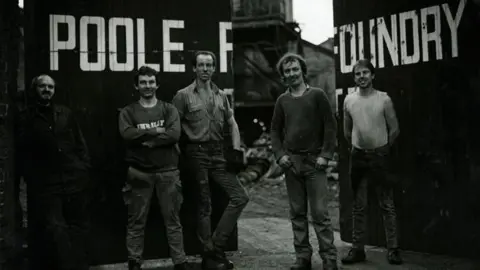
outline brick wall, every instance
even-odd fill
[[[18,4],[17,0],[2,0],[0,3],[0,264],[0,269],[8,269],[5,264],[13,254],[15,243],[17,223],[15,216],[15,210],[18,204],[15,188],[14,166],[13,125],[12,100],[17,91],[18,46]]]

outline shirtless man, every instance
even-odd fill
[[[344,103],[344,136],[351,146],[351,182],[354,195],[353,210],[353,245],[347,256],[342,259],[343,264],[350,264],[365,261],[366,257],[364,249],[365,240],[367,197],[368,183],[375,185],[379,204],[382,211],[387,242],[388,253],[387,258],[390,264],[402,264],[398,248],[396,212],[393,199],[393,189],[386,176],[387,164],[387,157],[391,146],[399,134],[399,128],[393,104],[387,93],[379,91],[373,88],[372,81],[375,75],[374,66],[367,60],[359,60],[353,68],[355,82],[359,89],[346,97]]]

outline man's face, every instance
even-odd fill
[[[291,87],[295,87],[304,83],[303,73],[300,64],[297,59],[296,60],[290,61],[283,63],[282,67],[283,71],[283,75],[287,86]]]
[[[359,66],[357,66],[354,71],[354,80],[357,86],[361,88],[367,88],[371,86],[374,78],[374,76],[367,67]]]
[[[41,100],[48,102],[52,99],[54,94],[55,94],[55,83],[53,79],[49,76],[43,76],[38,79],[36,89],[38,96]]]
[[[150,99],[154,97],[157,89],[158,89],[156,78],[154,75],[139,75],[137,85],[134,87],[138,90],[141,97],[146,99]]]
[[[215,70],[215,67],[213,57],[210,55],[199,54],[201,55],[198,55],[196,61],[196,65],[193,69],[196,74],[197,78],[205,82],[210,80]]]

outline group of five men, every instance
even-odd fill
[[[164,222],[171,256],[176,269],[188,269],[182,229],[179,214],[183,199],[178,162],[181,151],[185,156],[197,191],[198,213],[197,234],[203,248],[202,269],[233,269],[235,265],[224,255],[227,241],[249,199],[238,179],[226,176],[223,128],[229,126],[234,150],[240,150],[240,133],[227,97],[211,80],[216,68],[216,56],[210,51],[200,51],[195,54],[192,65],[197,78],[188,86],[178,91],[170,104],[157,99],[158,75],[156,71],[146,66],[140,68],[134,78],[134,85],[140,96],[139,100],[128,105],[121,110],[118,120],[119,131],[126,144],[127,179],[122,191],[128,214],[126,242],[130,270],[141,270],[145,227],[153,192],[156,192]],[[47,75],[41,75],[33,79],[32,85],[37,101],[19,114],[19,151],[22,157],[22,170],[29,189],[29,211],[35,224],[30,242],[35,269],[41,265],[51,269],[89,269],[86,242],[89,228],[88,215],[88,170],[90,166],[88,151],[81,131],[71,111],[67,107],[51,102],[55,91],[55,81]],[[277,162],[285,171],[295,249],[297,259],[291,269],[311,269],[312,248],[309,242],[307,210],[310,203],[314,229],[317,236],[324,269],[337,269],[337,254],[327,206],[327,186],[326,167],[335,150],[337,124],[325,92],[306,83],[307,70],[305,60],[297,54],[285,54],[278,63],[277,69],[284,79],[288,90],[277,99],[271,125],[272,145]],[[375,179],[380,205],[383,210],[389,250],[388,259],[391,263],[401,263],[397,243],[395,210],[392,198],[392,188],[385,179],[386,157],[389,147],[398,135],[398,125],[391,101],[387,94],[373,89],[374,67],[367,61],[361,60],[354,68],[355,81],[360,90],[347,96],[344,103],[344,134],[352,146],[351,178],[355,197],[353,210],[354,222],[353,248],[342,262],[346,264],[366,260],[363,246],[364,236],[367,178]],[[216,182],[228,195],[229,202],[213,234],[211,230],[211,210],[210,179]]]

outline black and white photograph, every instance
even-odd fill
[[[147,0],[1,0],[0,5],[0,255],[0,270],[256,270],[342,270],[480,270],[480,129],[476,119],[480,117],[480,0],[471,0]]]

